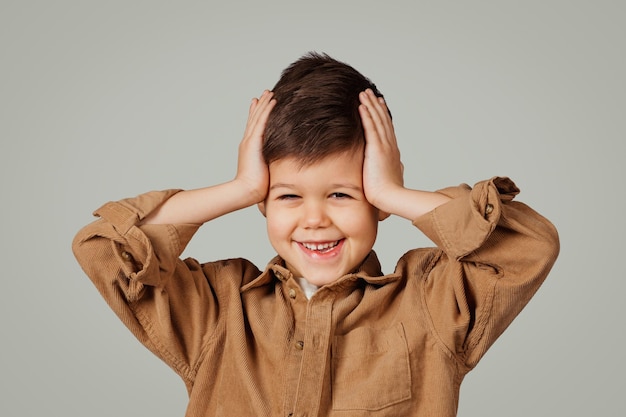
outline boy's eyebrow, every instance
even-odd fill
[[[271,186],[270,186],[269,190],[272,190],[278,188],[295,188],[294,185],[285,183],[276,183]]]
[[[362,187],[349,183],[336,183],[330,185],[330,188],[345,188],[352,189],[356,191],[362,192]],[[272,185],[271,185],[269,189],[270,191],[279,188],[287,188],[291,189],[296,188],[295,185],[287,183],[276,183]]]
[[[358,186],[354,184],[348,183],[335,183],[337,184],[332,184],[332,188],[345,188],[352,189],[356,191],[362,191],[362,187]]]

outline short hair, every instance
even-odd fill
[[[364,131],[358,109],[360,103],[358,94],[369,88],[373,90],[376,96],[383,97],[374,84],[351,66],[336,60],[325,54],[309,52],[287,67],[272,90],[277,103],[268,116],[262,153],[267,164],[283,158],[292,157],[305,166],[318,161],[330,155],[357,149],[365,145]]]

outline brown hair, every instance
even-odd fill
[[[283,71],[279,80],[273,89],[276,104],[269,116],[265,132],[265,138],[262,152],[266,163],[292,156],[304,165],[313,163],[333,154],[357,149],[365,145],[363,128],[358,110],[359,102],[358,94],[370,87],[378,97],[382,95],[371,81],[352,67],[325,54],[310,52],[293,63]]]

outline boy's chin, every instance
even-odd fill
[[[309,271],[309,274],[305,273],[298,276],[305,278],[307,282],[313,285],[320,287],[331,284],[337,281],[344,276],[351,272],[351,270],[343,271],[342,270],[328,271],[325,273],[318,270],[314,271]]]
[[[309,283],[316,286],[317,287],[321,287],[325,285],[331,284],[336,281],[339,280],[340,276],[333,279],[329,279],[326,277],[314,277],[316,276],[310,277],[311,278],[305,276],[304,279]]]
[[[329,284],[338,280],[342,275],[337,275],[339,271],[322,271],[318,268],[311,268],[310,270],[304,269],[301,270],[286,262],[286,267],[292,274],[294,278],[303,278],[310,284],[320,287]],[[331,279],[328,278],[335,277]]]

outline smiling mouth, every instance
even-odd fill
[[[317,243],[301,242],[300,244],[305,248],[309,250],[321,253],[325,253],[330,251],[339,245],[341,239],[336,241],[321,243]]]

